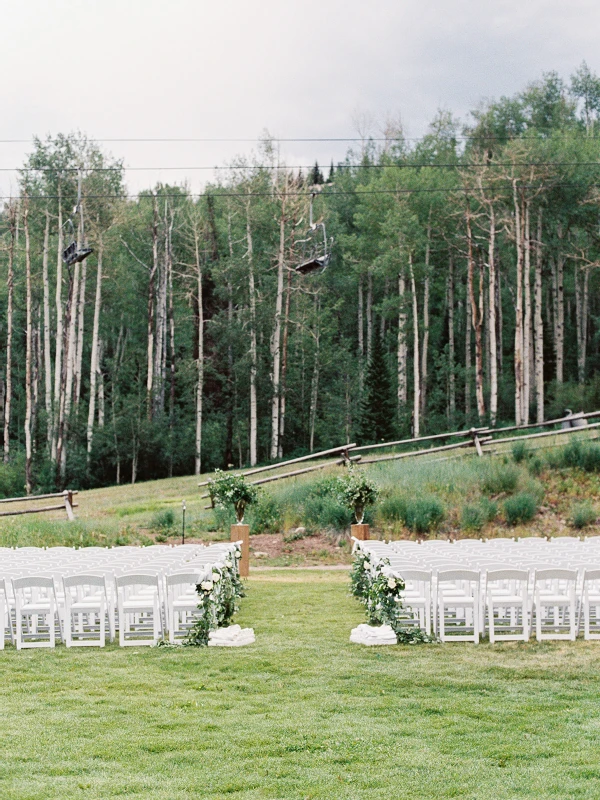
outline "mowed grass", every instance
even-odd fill
[[[327,571],[266,571],[253,573],[238,621],[256,630],[257,644],[239,649],[116,648],[17,652],[11,647],[0,653],[1,756],[0,795],[4,800],[131,797],[176,800],[180,798],[265,798],[286,800],[348,798],[449,798],[597,798],[600,794],[598,751],[600,720],[598,659],[600,642],[365,648],[348,643],[350,629],[363,619],[360,606],[348,595],[347,573]]]

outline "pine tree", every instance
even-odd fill
[[[321,185],[325,182],[323,174],[321,171],[317,161],[316,161],[314,166],[310,174],[310,185]]]
[[[335,171],[334,167],[333,158],[331,161],[330,168],[327,180],[328,185],[329,184],[333,183],[335,176]]]
[[[393,440],[394,433],[395,406],[391,381],[380,337],[376,335],[373,340],[373,345],[365,379],[365,387],[363,399],[361,405],[361,413],[359,427],[359,437],[361,445]]]

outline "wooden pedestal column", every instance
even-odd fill
[[[248,577],[249,573],[249,526],[244,524],[240,525],[236,524],[231,526],[231,535],[230,540],[233,542],[240,541],[242,542],[241,547],[242,554],[239,564],[240,577]]]
[[[370,537],[369,532],[369,524],[352,524],[351,527],[351,535],[359,540],[369,540]]]

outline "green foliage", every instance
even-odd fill
[[[364,382],[364,396],[361,404],[360,419],[360,433],[359,438],[361,443],[368,444],[392,440],[394,436],[394,422],[396,411],[393,397],[391,381],[379,335],[375,335],[373,339],[372,350]]]
[[[186,646],[208,646],[210,631],[228,626],[238,607],[238,600],[245,595],[244,587],[240,579],[238,565],[241,554],[240,550],[235,550],[233,554],[228,554],[222,562],[215,563],[212,568],[212,573],[206,576],[196,587],[198,596],[198,608],[200,612],[183,643]]]
[[[374,504],[379,494],[379,489],[372,479],[367,476],[364,471],[353,466],[348,469],[347,473],[338,479],[338,498],[341,504],[349,508],[353,511],[355,518],[358,523],[362,523],[366,507]]]
[[[528,493],[522,492],[511,497],[505,500],[503,504],[503,510],[507,523],[512,526],[525,523],[531,521],[535,516],[537,512],[537,505],[535,497]]]
[[[514,442],[512,449],[512,456],[515,463],[519,464],[526,460],[529,456],[529,451],[526,442]]]
[[[600,445],[592,442],[584,442],[575,440],[571,442],[563,448],[550,455],[549,459],[549,463],[553,466],[560,468],[578,468],[589,473],[600,472]]]
[[[470,504],[464,506],[461,512],[461,528],[466,531],[479,531],[483,528],[487,521],[484,511],[480,505]]]
[[[209,492],[213,505],[222,508],[233,505],[238,522],[243,521],[246,506],[256,503],[258,498],[258,488],[247,481],[243,475],[224,472],[220,470],[215,470],[215,477],[209,480]]]
[[[347,506],[343,505],[335,495],[308,497],[303,506],[303,520],[308,530],[313,531],[322,530],[343,531],[348,529],[352,522],[353,516],[352,512]]]
[[[283,524],[283,517],[281,505],[271,494],[264,493],[259,496],[258,501],[252,508],[249,520],[251,534],[270,533],[276,533],[282,530]]]
[[[404,498],[395,494],[389,494],[384,497],[379,506],[379,512],[383,520],[391,523],[400,522],[404,522],[406,515],[406,502]]]
[[[154,530],[163,531],[171,529],[175,524],[175,515],[173,509],[163,509],[154,514],[151,520],[149,527]]]
[[[483,467],[483,475],[481,479],[481,489],[483,493],[491,496],[505,494],[510,494],[516,491],[519,481],[520,475],[520,471],[518,467],[509,463],[502,463],[497,461],[491,462],[488,461]]]
[[[570,524],[577,529],[582,529],[596,523],[598,516],[597,512],[593,505],[588,501],[576,504],[572,507],[570,515]]]
[[[406,527],[410,530],[420,534],[426,534],[437,528],[444,518],[445,514],[444,506],[440,499],[434,496],[424,496],[406,500],[405,513],[404,520]]]

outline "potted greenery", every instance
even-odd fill
[[[379,489],[375,483],[370,479],[366,475],[363,471],[354,467],[350,467],[347,474],[338,479],[338,494],[340,502],[352,510],[357,524],[362,526],[366,507],[374,504],[379,494]]]
[[[256,502],[258,495],[258,489],[253,485],[248,483],[243,475],[226,473],[217,469],[214,478],[209,479],[209,489],[212,505],[224,508],[233,505],[238,526],[243,524],[246,507]]]

